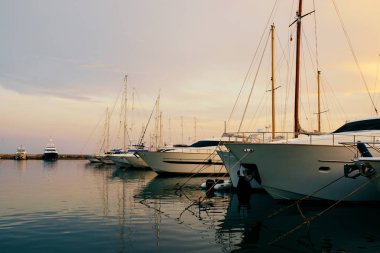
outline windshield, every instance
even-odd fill
[[[199,141],[189,146],[192,147],[203,147],[214,146],[218,146],[219,142],[218,140],[213,141],[209,140],[205,141]]]
[[[351,122],[349,122],[339,128],[335,131],[333,133],[349,132],[354,131],[373,130],[380,130],[380,119],[368,119],[370,120],[366,120]]]

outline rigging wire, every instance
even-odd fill
[[[318,71],[320,66],[319,63],[318,45],[317,26],[317,22],[316,9],[315,0],[313,0],[313,7],[314,11],[313,15],[314,19],[314,25],[315,41],[315,51],[316,59],[317,71]]]
[[[286,71],[287,75],[285,79],[286,80],[288,80],[289,70],[289,61],[287,57],[286,56],[284,48],[278,36],[278,33],[275,33],[276,38],[281,50],[281,57],[279,60],[277,65],[282,66],[283,61],[285,61],[286,65]],[[286,108],[282,108],[279,110],[283,113],[280,114],[281,120],[283,123],[283,118],[286,113]],[[284,125],[282,128],[282,131],[284,131]],[[282,103],[279,104],[282,106]],[[282,99],[279,101],[283,101]],[[278,76],[277,74],[276,77]],[[288,85],[287,83],[286,85]]]
[[[359,64],[359,62],[353,48],[353,46],[347,31],[343,22],[343,20],[340,13],[335,1],[336,0],[332,0],[334,7],[335,10],[338,16],[342,29],[344,33],[351,52],[355,61],[357,67],[360,73],[360,75],[364,84],[369,97],[376,115],[378,115],[378,111],[372,97],[365,79],[364,76],[363,72]]]
[[[380,58],[380,54],[377,56],[379,56],[377,62],[377,68],[376,72],[375,83],[374,88],[375,86],[374,90],[374,93],[376,93],[377,83],[378,79],[379,67]],[[379,95],[378,95],[376,100],[376,104],[377,104],[379,99]]]
[[[260,59],[258,68],[255,75],[251,88],[249,94],[246,105],[244,109],[242,118],[239,125],[238,132],[240,132],[242,124],[244,120],[247,109],[252,95],[253,89],[255,85],[259,71],[263,58],[264,54],[265,54],[265,50],[267,46],[270,37],[270,33],[268,33],[268,36],[266,41],[265,46],[263,50],[263,54],[262,54]]]
[[[230,122],[232,116],[236,109],[238,101],[242,94],[243,89],[247,80],[252,67],[260,46],[264,37],[266,31],[274,12],[277,5],[277,0],[276,0],[273,6],[270,14],[268,18],[267,22],[263,31],[259,42],[259,46],[256,49],[254,55],[252,59],[249,67],[245,76],[244,80],[237,97],[234,103],[233,109],[232,109],[228,119],[227,122]]]
[[[349,193],[339,200],[335,202],[323,210],[314,215],[309,217],[306,219],[301,223],[292,229],[285,233],[279,236],[270,242],[269,245],[272,245],[283,239],[287,237],[291,234],[303,227],[304,225],[308,225],[313,221],[319,217],[320,217],[325,213],[333,208],[357,192],[365,187],[380,176],[380,174],[376,174],[378,175],[374,176],[370,179]]]

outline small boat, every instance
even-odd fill
[[[221,191],[226,190],[230,190],[232,186],[232,183],[230,179],[225,180],[221,179],[217,179],[213,180],[214,179],[207,179],[206,182],[202,183],[201,185],[201,189],[206,190],[208,190],[212,188],[214,190]]]
[[[43,154],[42,159],[46,161],[53,161],[58,160],[58,153],[56,148],[51,139],[50,141],[46,146]]]
[[[148,152],[148,150],[141,148],[137,148],[139,149],[128,149],[128,151],[127,152],[115,155],[109,157],[118,167],[125,168],[139,168],[144,169],[148,168],[148,166],[144,161],[136,152],[139,151],[144,152]]]
[[[27,158],[26,151],[25,149],[22,145],[18,147],[15,155],[15,160],[26,160]]]

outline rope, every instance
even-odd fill
[[[273,213],[267,216],[267,219],[272,218],[285,210],[286,210],[289,208],[299,204],[300,203],[305,200],[308,199],[317,193],[335,183],[341,179],[345,177],[344,175],[332,181],[326,185],[310,194],[311,195],[307,195],[297,200],[291,204],[287,206],[283,207],[279,209]]]
[[[317,218],[321,216],[325,213],[333,208],[343,201],[357,192],[366,186],[374,180],[380,176],[380,172],[378,174],[367,181],[346,195],[341,199],[337,201],[320,212],[306,219],[301,223],[292,229],[273,240],[268,244],[271,245],[285,238],[291,234],[298,230],[302,227],[307,224],[308,225]]]

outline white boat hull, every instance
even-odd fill
[[[347,148],[341,145],[319,145],[297,144],[262,144],[226,144],[229,150],[240,160],[242,164],[253,164],[257,166],[261,180],[261,185],[273,198],[281,200],[296,200],[307,196],[311,197],[307,199],[325,200],[338,201],[336,200],[355,201],[380,201],[380,195],[375,186],[369,185],[354,193],[351,193],[365,183],[368,179],[364,177],[358,177],[355,179],[344,177],[344,164],[353,160],[355,154]]]
[[[144,161],[144,160],[139,157],[139,156],[132,153],[128,153],[126,154],[114,155],[109,158],[117,165],[117,166],[127,168],[148,168],[148,166]]]
[[[226,151],[217,151],[217,152],[219,156],[222,160],[229,174],[232,184],[233,189],[238,187],[239,180],[241,177],[241,180],[246,180],[250,185],[251,189],[262,189],[262,187],[254,178],[250,178],[244,177],[245,176],[240,177],[240,168],[241,166],[238,160],[230,152]]]
[[[226,168],[224,166],[222,161],[219,156],[215,153],[205,153],[168,152],[137,152],[140,157],[156,172],[159,174],[227,174]]]

